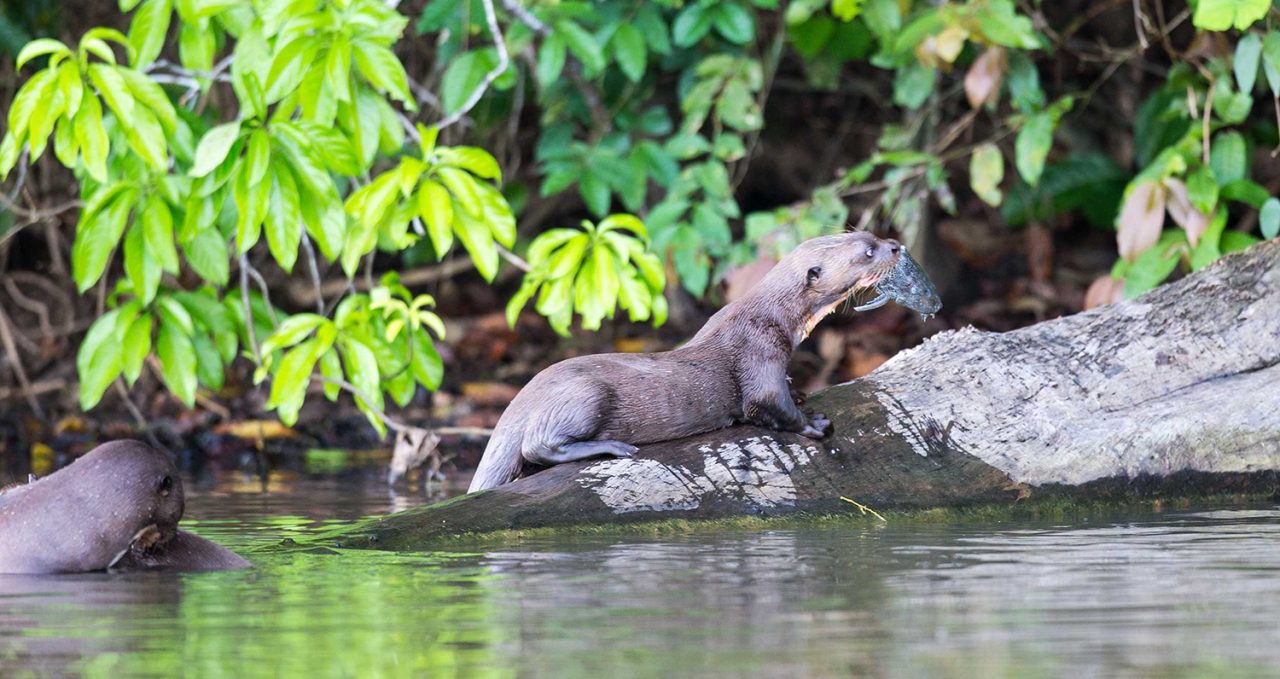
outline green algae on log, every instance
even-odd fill
[[[1097,499],[1275,491],[1280,463],[1280,243],[1273,239],[1139,298],[1006,333],[991,333],[968,329],[940,334],[890,360],[869,376],[816,393],[806,406],[828,414],[835,433],[824,442],[753,427],[734,427],[695,437],[645,446],[634,459],[596,459],[553,467],[504,486],[363,522],[334,533],[343,546],[412,550],[447,536],[503,530],[609,523],[848,512],[843,495],[880,511],[1015,503],[1026,498]]]

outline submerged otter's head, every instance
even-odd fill
[[[815,238],[802,243],[782,260],[769,277],[781,277],[802,304],[806,318],[804,335],[808,334],[817,323],[856,291],[873,287],[897,263],[901,249],[897,241],[878,238],[867,232],[858,231]]]
[[[149,548],[167,541],[175,535],[184,511],[185,501],[183,487],[175,465],[165,453],[138,441],[123,440],[102,444],[74,463],[81,473],[76,477],[79,485],[95,486],[101,490],[100,494],[80,491],[90,498],[91,511],[85,512],[89,517],[110,516],[114,522],[126,517],[137,527],[132,542],[134,546]]]

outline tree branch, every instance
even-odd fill
[[[500,76],[509,67],[510,59],[504,38],[499,28],[495,11],[492,0],[482,0],[487,23],[494,40],[494,44],[499,60],[495,67],[487,73],[481,82],[458,110],[436,123],[435,126],[442,129],[458,122],[474,108],[496,78]]]

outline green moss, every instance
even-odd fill
[[[1073,500],[1054,498],[1021,501],[1011,505],[991,504],[919,509],[878,510],[885,522],[850,505],[849,511],[817,514],[801,513],[775,517],[738,516],[712,519],[673,519],[628,523],[603,523],[466,533],[429,538],[413,546],[413,550],[468,549],[533,540],[578,536],[616,536],[665,537],[727,532],[855,527],[861,528],[885,526],[906,527],[914,525],[965,524],[995,525],[1000,523],[1033,521],[1074,522],[1085,520],[1123,519],[1137,514],[1208,507],[1219,508],[1275,500],[1270,493],[1234,493],[1180,498],[1101,500]],[[352,533],[346,533],[348,538],[357,537]]]

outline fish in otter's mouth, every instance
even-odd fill
[[[920,265],[903,247],[895,265],[882,275],[871,275],[862,280],[876,279],[865,287],[874,286],[878,294],[876,298],[864,304],[854,307],[856,311],[869,311],[880,307],[892,301],[918,312],[924,317],[934,314],[940,309],[942,305],[936,289]]]

